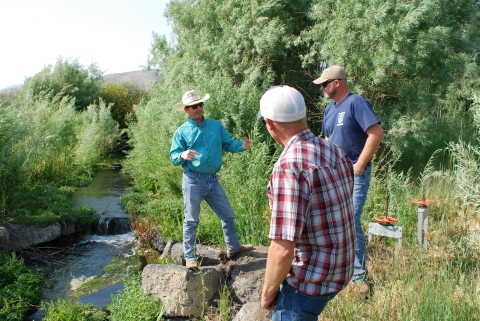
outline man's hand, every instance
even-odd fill
[[[183,152],[182,152],[180,156],[183,159],[188,161],[192,161],[194,158],[194,156],[199,154],[199,153],[193,150],[187,150]]]
[[[365,167],[360,165],[358,162],[356,163],[355,163],[353,167],[354,167],[354,175],[362,175],[365,169]]]
[[[275,307],[275,296],[273,300],[268,300],[262,296],[261,301],[261,307],[268,310],[273,311]]]
[[[243,140],[243,149],[248,149],[250,147],[251,143],[251,141],[246,137],[244,137]]]

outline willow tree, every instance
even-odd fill
[[[309,77],[303,74],[297,44],[301,31],[309,25],[308,11],[312,1],[296,1],[276,0],[272,1],[204,0],[173,0],[168,4],[165,14],[171,24],[173,33],[171,43],[167,42],[165,37],[154,33],[150,55],[149,64],[160,69],[163,78],[159,87],[153,90],[152,99],[148,105],[136,109],[137,123],[131,125],[130,137],[135,150],[129,151],[129,161],[126,165],[138,179],[139,184],[155,190],[164,183],[164,179],[152,174],[161,172],[163,168],[171,166],[168,154],[174,130],[186,119],[184,113],[174,112],[172,106],[180,100],[185,91],[194,89],[201,94],[209,93],[212,98],[206,103],[205,116],[220,120],[237,139],[243,136],[252,136],[255,128],[259,100],[263,92],[271,85],[285,83],[301,88],[306,87],[314,88]],[[265,139],[269,134],[263,132]]]
[[[303,67],[318,70],[327,65],[340,64],[348,70],[351,89],[370,100],[389,131],[387,145],[402,155],[402,168],[408,169],[416,164],[422,167],[430,155],[446,141],[457,138],[470,132],[471,115],[461,112],[473,103],[473,91],[480,89],[479,79],[480,71],[473,59],[480,48],[480,6],[477,0],[455,0],[451,1],[433,0],[363,0],[317,1],[309,15],[315,25],[303,32],[301,38],[311,49],[303,55]],[[320,104],[327,103],[322,99]],[[464,101],[457,104],[457,100]]]
[[[443,1],[439,0],[396,0],[295,1],[277,0],[268,1],[210,0],[171,0],[165,13],[172,26],[172,42],[167,42],[164,36],[154,35],[149,63],[159,68],[163,78],[161,86],[154,91],[151,103],[137,111],[139,123],[131,129],[135,150],[130,156],[136,164],[133,169],[144,173],[151,172],[169,163],[167,153],[173,132],[184,119],[184,115],[173,112],[171,106],[180,100],[183,92],[193,89],[212,96],[205,110],[207,116],[220,120],[237,137],[248,135],[255,129],[255,119],[261,94],[271,85],[285,83],[299,88],[304,95],[311,113],[310,126],[319,134],[322,111],[327,102],[312,83],[326,65],[341,64],[349,71],[352,91],[363,95],[372,102],[388,132],[385,145],[403,156],[402,165],[405,170],[416,164],[420,169],[435,149],[444,146],[444,142],[470,132],[471,120],[468,110],[473,91],[478,87],[479,67],[473,60],[480,47],[480,25],[479,4],[474,0]],[[144,164],[153,164],[146,169]]]

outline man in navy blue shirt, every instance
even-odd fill
[[[334,143],[345,151],[354,165],[354,202],[356,233],[356,252],[354,272],[351,282],[360,284],[360,290],[367,298],[370,292],[369,278],[365,263],[365,254],[366,250],[365,239],[360,220],[367,195],[370,182],[371,168],[371,160],[378,148],[384,136],[380,121],[374,112],[370,103],[362,97],[350,92],[347,82],[347,72],[341,66],[332,66],[324,70],[320,78],[313,81],[320,85],[320,89],[325,92],[326,97],[334,100],[325,108],[322,130],[326,139]]]

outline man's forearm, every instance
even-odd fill
[[[285,279],[291,267],[294,255],[295,243],[291,241],[281,240],[272,240],[269,249],[266,270],[265,281],[262,293],[261,304],[263,308],[273,308],[273,302],[278,291],[280,285]]]

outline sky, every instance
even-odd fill
[[[45,66],[54,65],[60,56],[66,59],[78,58],[81,65],[86,67],[95,61],[105,74],[118,73],[139,70],[146,64],[152,39],[152,31],[171,39],[171,28],[164,16],[167,0],[2,0],[0,7],[0,89],[23,83],[26,77],[30,77],[41,71]]]

